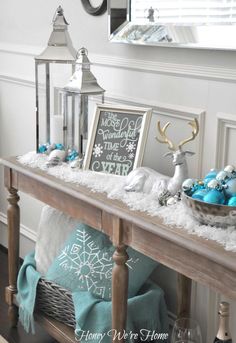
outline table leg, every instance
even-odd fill
[[[113,340],[114,343],[123,343],[124,341],[122,336],[124,333],[126,328],[127,310],[128,285],[128,268],[126,264],[128,259],[128,255],[126,251],[126,246],[122,245],[117,246],[113,256],[114,261],[114,265],[112,275],[112,318]]]
[[[189,317],[190,316],[191,296],[191,288],[192,280],[185,276],[179,273],[178,272],[177,281],[177,318],[185,317]]]
[[[9,204],[7,212],[8,220],[8,261],[9,281],[9,285],[6,289],[6,301],[9,305],[8,314],[11,326],[16,328],[18,320],[18,309],[13,303],[13,297],[17,292],[17,278],[19,266],[19,242],[20,220],[20,210],[18,205],[19,197],[17,193],[17,190],[13,188],[8,188],[9,194],[8,200]]]

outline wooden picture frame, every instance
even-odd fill
[[[147,136],[151,118],[152,109],[132,106],[108,105],[101,104],[97,106],[93,119],[89,135],[83,167],[85,170],[89,170],[118,175],[128,175],[130,171],[137,167],[141,166],[143,158]]]

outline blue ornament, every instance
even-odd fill
[[[203,202],[204,197],[208,192],[208,190],[204,189],[199,189],[197,190],[193,193],[192,198],[195,199],[202,200]]]
[[[40,146],[39,144],[38,152],[41,153],[45,153],[47,150],[47,145],[45,144],[41,144]]]
[[[77,151],[74,149],[72,150],[68,150],[68,154],[66,158],[66,161],[70,161],[70,162],[75,160],[79,155]]]
[[[205,185],[207,185],[209,181],[212,181],[210,180],[215,179],[218,172],[217,170],[212,170],[205,176],[204,181]]]
[[[59,143],[60,144],[55,144],[55,149],[60,150],[65,150],[64,145]]]
[[[236,179],[234,178],[235,179],[231,179],[226,183],[225,192],[228,197],[231,197],[236,196]]]
[[[224,193],[216,189],[212,189],[204,196],[203,201],[208,203],[215,204],[224,204],[225,202],[225,198]]]
[[[228,201],[227,205],[230,206],[235,206],[236,208],[236,196],[232,196],[234,197],[231,197]]]

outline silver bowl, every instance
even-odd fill
[[[182,200],[184,204],[188,210],[189,214],[195,218],[200,224],[208,225],[225,228],[231,226],[236,227],[236,207],[224,205],[214,204],[208,203],[198,200],[186,195],[185,193],[182,193]]]

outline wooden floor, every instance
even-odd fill
[[[5,302],[4,297],[5,287],[8,283],[7,260],[7,255],[3,248],[0,245],[0,334],[10,343],[56,343],[57,341],[52,338],[46,333],[36,324],[36,335],[26,334],[24,330],[19,323],[18,328],[14,329],[10,329],[8,324],[7,311],[8,308]]]

